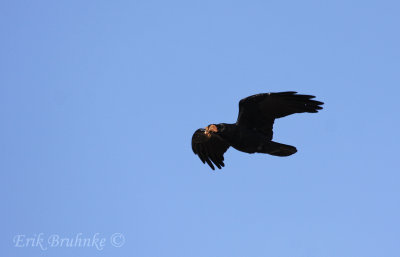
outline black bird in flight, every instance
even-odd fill
[[[239,114],[236,123],[232,124],[223,123],[217,124],[211,124],[203,129],[199,129],[194,132],[192,139],[192,150],[200,159],[203,163],[207,163],[214,171],[214,165],[221,169],[224,165],[224,154],[230,146],[240,151],[247,153],[263,153],[281,157],[293,155],[298,150],[293,146],[283,144],[272,141],[274,120],[280,118],[297,113],[316,113],[322,109],[323,102],[312,100],[316,96],[296,94],[298,92],[288,91],[290,92],[269,93],[265,93],[253,95],[240,100],[239,105]]]

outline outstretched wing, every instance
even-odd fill
[[[199,129],[195,131],[192,137],[192,149],[195,154],[199,156],[200,160],[204,163],[206,162],[214,171],[215,169],[213,163],[220,169],[224,166],[224,159],[223,155],[227,150],[229,148],[229,144],[227,143],[221,138],[217,135],[208,132],[204,129]]]
[[[306,112],[311,113],[315,113],[322,109],[323,102],[312,100],[316,96],[296,94],[298,92],[288,91],[290,92],[270,93],[265,93],[253,95],[242,99],[239,103],[239,115],[236,123],[241,126],[257,130],[264,134],[272,140],[272,128],[275,119],[296,113],[302,113]]]

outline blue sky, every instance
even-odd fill
[[[400,223],[398,149],[400,62],[399,1],[154,1],[0,1],[0,119],[0,153],[2,218],[0,239],[2,256],[113,256],[233,257],[240,256],[308,257],[400,256]],[[327,104],[321,113],[292,116],[275,122],[275,141],[297,146],[299,153],[287,158],[244,154],[231,149],[225,154],[226,166],[222,171],[213,172],[191,152],[190,142],[193,131],[212,123],[236,121],[239,100],[251,94],[286,90],[315,95]],[[47,243],[53,234],[65,238],[73,238],[80,233],[87,239],[97,234],[108,241],[102,250],[91,247],[50,247],[46,250],[31,246],[16,247],[16,236],[34,237],[41,233]],[[125,245],[116,248],[110,243],[113,233],[121,233],[125,239]]]

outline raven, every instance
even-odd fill
[[[207,163],[214,171],[214,165],[221,169],[224,165],[224,154],[230,146],[240,151],[247,153],[263,153],[281,157],[293,155],[298,150],[293,146],[283,144],[272,141],[274,120],[280,118],[297,113],[316,113],[322,109],[323,102],[312,100],[316,96],[308,95],[302,95],[292,91],[287,92],[269,93],[263,93],[250,96],[239,101],[239,114],[236,123],[232,124],[223,123],[217,124],[211,124],[203,129],[199,129],[195,131],[192,137],[192,150],[200,159],[203,163]]]

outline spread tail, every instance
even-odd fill
[[[283,144],[272,141],[268,143],[267,143],[260,152],[261,153],[266,153],[271,155],[278,156],[282,157],[289,156],[297,152],[297,149],[293,146]]]

